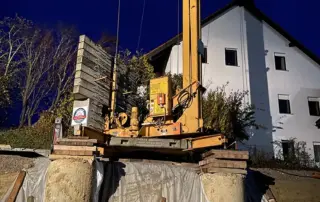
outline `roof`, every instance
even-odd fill
[[[273,21],[267,16],[258,9],[254,4],[253,0],[233,0],[233,1],[221,9],[210,15],[201,22],[201,26],[205,25],[209,22],[215,19],[223,14],[227,11],[235,6],[241,6],[245,7],[248,12],[249,12],[258,19],[265,22],[274,29],[287,39],[289,42],[290,40],[289,46],[292,47],[296,47],[298,48],[318,64],[320,65],[320,58],[309,50],[305,46],[295,39],[279,25],[277,24]],[[166,42],[157,47],[146,54],[149,59],[151,60],[156,56],[168,48],[170,48],[174,45],[180,40],[182,40],[182,33],[180,33]]]

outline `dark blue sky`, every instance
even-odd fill
[[[70,0],[0,0],[0,17],[7,16],[12,16],[16,13],[35,22],[48,26],[53,26],[61,21],[65,24],[73,25],[77,27],[81,34],[85,34],[95,40],[99,38],[101,32],[105,31],[115,35],[116,33],[117,9],[118,0],[93,0],[89,1],[79,0],[76,1]],[[294,37],[317,55],[320,56],[320,9],[320,1],[316,0],[255,0],[256,6],[274,21],[279,24]],[[177,33],[177,22],[178,0],[146,0],[145,12],[140,47],[147,51],[151,50],[172,37]],[[120,43],[121,47],[135,50],[137,45],[142,8],[144,0],[121,0],[120,39]],[[202,17],[205,17],[231,2],[231,0],[202,0]],[[180,20],[181,18],[181,8],[182,0],[179,0],[180,4]],[[180,21],[180,31],[181,29],[181,19]]]

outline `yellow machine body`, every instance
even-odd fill
[[[201,34],[200,27],[200,0],[184,0],[183,3],[183,88],[177,95],[173,96],[171,95],[170,88],[171,82],[169,77],[163,77],[150,80],[150,116],[146,119],[145,124],[140,131],[141,136],[151,136],[176,135],[178,130],[182,134],[190,134],[202,132],[203,125],[202,112],[202,83],[201,60],[199,48],[199,43]],[[177,121],[173,121],[171,109],[177,106],[179,98],[183,93],[188,95],[191,100],[187,106],[184,106],[183,112]],[[164,107],[156,103],[158,93],[168,93],[166,97],[166,106]],[[163,116],[163,122],[159,121],[159,117]],[[154,118],[158,116],[158,120]]]
[[[167,76],[163,76],[165,77],[161,77],[150,80],[150,104],[149,111],[150,111],[149,115],[152,117],[164,116],[168,116],[171,115],[172,105],[171,96],[172,98],[171,87],[171,79]]]

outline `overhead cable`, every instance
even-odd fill
[[[143,1],[143,6],[141,18],[140,23],[140,28],[139,33],[137,46],[137,50],[139,50],[140,46],[141,37],[142,33],[142,29],[144,17],[145,8],[146,4],[146,0]]]

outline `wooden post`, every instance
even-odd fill
[[[12,190],[7,201],[8,202],[14,202],[23,183],[26,173],[25,171],[20,171],[20,172],[15,182]]]

